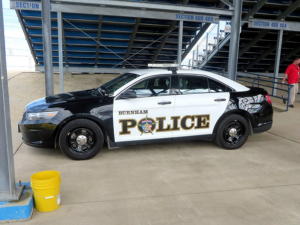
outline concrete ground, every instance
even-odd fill
[[[240,150],[228,151],[219,148],[212,142],[197,141],[177,143],[144,145],[108,150],[106,146],[95,158],[87,161],[73,161],[63,155],[59,149],[39,149],[22,144],[20,134],[17,133],[16,125],[21,116],[26,104],[33,100],[44,96],[44,79],[42,73],[24,73],[9,80],[11,111],[12,117],[16,180],[29,181],[32,174],[44,170],[55,170],[60,171],[62,179],[61,188],[61,207],[55,211],[47,213],[34,212],[31,220],[21,224],[94,224],[117,225],[145,225],[172,224],[191,225],[195,224],[224,225],[294,224],[300,225],[300,119],[300,99],[298,94],[295,108],[287,112],[274,112],[274,125],[270,131],[250,137],[244,146]],[[113,77],[109,75],[67,75],[65,79],[66,91],[85,89],[98,86]],[[284,106],[279,100],[273,98],[274,106],[279,108]],[[56,94],[58,89],[58,78],[55,74]]]

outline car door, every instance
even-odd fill
[[[182,137],[204,135],[208,135],[213,133],[214,126],[225,110],[229,99],[229,89],[221,84],[207,77],[198,75],[178,75],[179,89],[178,95],[176,95],[175,112],[175,116],[178,121],[178,125],[177,129],[173,129],[173,138]]]
[[[140,80],[122,92],[114,101],[113,116],[114,130],[115,142],[133,142],[149,140],[165,139],[172,140],[171,122],[172,122],[171,118],[174,114],[175,99],[175,95],[171,95],[171,75],[163,75],[157,76],[150,77]],[[121,99],[121,94],[127,91],[136,92],[136,98]]]

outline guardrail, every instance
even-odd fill
[[[290,92],[293,87],[293,85],[285,84],[281,84],[283,83],[275,81],[271,81],[261,78],[268,78],[275,79],[274,77],[255,73],[247,72],[242,72],[238,71],[237,74],[237,81],[239,81],[251,84],[253,88],[256,84],[258,88],[259,87],[261,86],[265,87],[272,88],[272,93],[269,93],[270,96],[280,99],[286,99],[287,103],[287,106],[285,111],[288,111],[289,108]],[[217,74],[222,76],[226,76],[227,74],[227,69],[225,68],[207,66],[203,67],[199,67],[185,66],[194,69],[199,69],[216,73]],[[282,97],[274,95],[273,96],[273,92],[274,88],[275,90],[286,91],[287,93],[287,98]],[[275,84],[279,84],[285,87],[287,87],[287,90],[282,88],[275,87],[274,83]],[[272,86],[267,85],[261,83],[264,82],[272,84]],[[246,80],[240,78],[253,79],[252,81]],[[239,73],[243,73],[248,75],[250,76],[245,76]],[[280,78],[275,78],[278,79]]]

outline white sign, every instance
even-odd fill
[[[268,20],[254,19],[250,19],[249,22],[248,27],[253,28],[267,29],[276,30],[281,30],[296,31],[300,31],[300,23],[298,22],[292,22],[280,21]]]
[[[199,15],[183,14],[176,14],[176,18],[175,19],[177,20],[192,21],[211,23],[218,23],[219,21],[219,17],[213,16],[203,15]]]

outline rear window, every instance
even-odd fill
[[[187,75],[183,76],[179,76],[179,85],[180,93],[184,95],[187,94],[191,94],[208,93],[209,91],[208,84],[208,80],[206,77],[196,76],[190,76]]]
[[[209,84],[209,88],[210,92],[228,92],[232,91],[232,89],[221,83],[211,79],[208,79]]]

